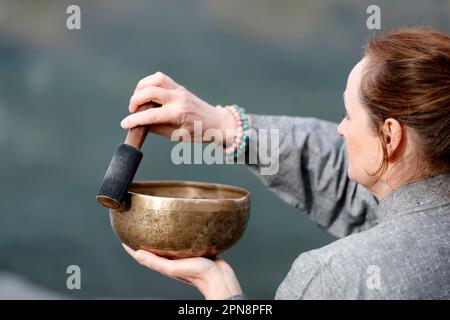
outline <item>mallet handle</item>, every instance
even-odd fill
[[[126,138],[124,143],[134,147],[140,150],[148,133],[150,129],[150,126],[139,126],[133,128],[129,130]],[[138,108],[137,112],[141,112],[149,109],[158,107],[162,106],[154,102],[150,102],[148,103],[143,105]]]

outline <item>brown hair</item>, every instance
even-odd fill
[[[450,171],[450,35],[430,28],[407,28],[387,33],[370,40],[365,47],[365,55],[368,59],[367,66],[364,71],[360,89],[360,97],[369,114],[374,129],[378,132],[383,149],[384,157],[383,161],[375,174],[385,170],[387,165],[387,155],[385,139],[381,128],[385,119],[394,118],[414,131],[418,138],[416,142],[421,157],[432,171],[440,170],[445,171]]]

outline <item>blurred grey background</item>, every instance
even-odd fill
[[[317,117],[338,122],[343,107],[341,97],[349,70],[360,59],[364,41],[376,34],[395,27],[425,25],[450,32],[450,0],[421,1],[417,0],[377,1],[343,0],[274,1],[270,0],[121,1],[117,0],[69,1],[0,0],[0,298],[104,298],[138,298],[197,299],[202,297],[195,289],[140,267],[122,249],[111,230],[107,211],[95,203],[95,196],[116,145],[123,141],[125,133],[118,124],[126,114],[129,98],[138,80],[158,70],[165,72],[211,104],[239,103],[251,113]],[[171,141],[150,135],[144,148],[144,160],[135,179],[142,180],[178,179],[226,183],[247,188],[252,194],[252,213],[245,235],[224,257],[234,268],[248,297],[256,299],[271,299],[294,259],[301,253],[330,243],[334,238],[318,228],[300,212],[288,206],[264,188],[257,178],[243,166],[173,165],[170,159]],[[367,8],[371,3],[381,6],[382,29],[375,32],[366,28]],[[69,31],[66,27],[66,7],[74,3],[81,7],[81,30]],[[68,290],[66,268],[71,264],[79,265],[82,272],[81,290]]]

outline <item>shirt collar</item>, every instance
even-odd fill
[[[377,209],[376,214],[379,222],[391,216],[404,212],[414,212],[414,211],[437,207],[450,203],[450,173],[445,173],[440,175],[425,179],[420,180],[401,186],[381,200]]]

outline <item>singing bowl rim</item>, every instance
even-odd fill
[[[130,184],[128,192],[132,198],[141,198],[142,200],[155,201],[161,204],[178,203],[183,204],[214,205],[218,202],[232,202],[236,205],[242,204],[244,205],[248,203],[250,199],[251,193],[246,189],[239,187],[225,184],[187,180],[160,180],[156,181],[136,181]],[[171,186],[171,185],[175,186],[217,189],[221,189],[226,191],[230,191],[243,195],[240,197],[215,198],[213,199],[195,199],[191,198],[159,196],[142,193],[136,191],[136,188],[143,187],[150,187]]]

